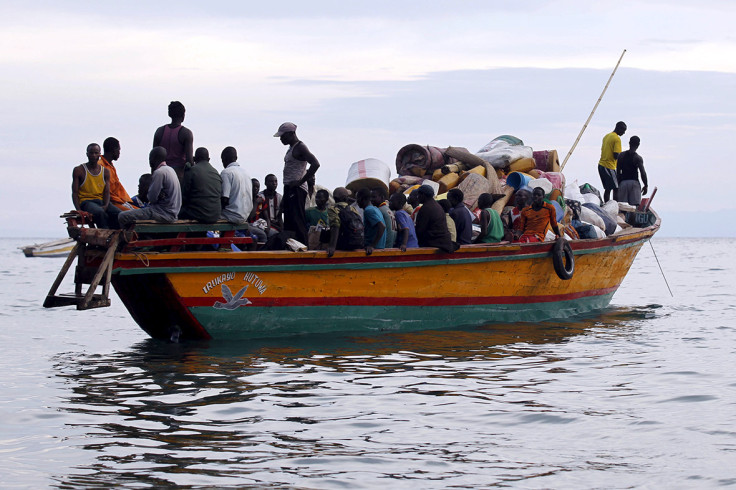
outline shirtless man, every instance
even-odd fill
[[[95,225],[99,228],[119,228],[118,219],[119,209],[110,203],[110,172],[99,163],[101,150],[99,144],[92,143],[87,146],[86,154],[88,161],[74,168],[72,178],[72,199],[76,210],[88,212],[93,215]]]
[[[192,131],[182,125],[185,115],[185,107],[180,101],[172,101],[168,107],[168,114],[171,119],[171,123],[160,127],[156,130],[153,140],[153,147],[162,147],[167,151],[166,161],[166,165],[174,169],[181,183],[186,162],[193,164],[193,135]]]

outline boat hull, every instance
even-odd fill
[[[360,331],[403,331],[479,325],[496,322],[532,322],[573,316],[606,307],[623,280],[640,248],[655,233],[657,227],[599,240],[580,240],[572,243],[575,260],[575,273],[571,280],[560,280],[553,267],[551,243],[482,245],[467,246],[452,255],[429,249],[376,251],[370,258],[361,252],[339,252],[329,259],[324,252],[232,252],[118,253],[114,265],[112,282],[119,296],[139,325],[155,338],[169,338],[174,335],[189,339],[241,339],[312,333]]]

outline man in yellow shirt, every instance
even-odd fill
[[[613,191],[613,198],[616,199],[617,195],[618,184],[616,175],[617,159],[622,150],[620,135],[621,136],[625,134],[627,127],[623,120],[616,123],[614,131],[605,135],[602,142],[601,153],[598,168],[599,173],[604,189],[604,201],[607,202],[611,196],[611,191]]]

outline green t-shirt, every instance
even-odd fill
[[[308,226],[316,226],[320,225],[325,228],[327,228],[329,222],[327,210],[321,211],[315,207],[311,207],[306,210],[305,214]]]
[[[504,238],[504,229],[502,221],[498,213],[494,209],[488,208],[485,211],[489,212],[490,217],[488,225],[487,234],[479,241],[483,243],[498,243]]]

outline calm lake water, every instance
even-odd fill
[[[116,296],[111,308],[80,312],[71,308],[43,309],[41,303],[64,259],[25,258],[17,247],[40,239],[0,239],[0,319],[0,373],[0,484],[1,488],[164,487],[432,488],[506,486],[524,488],[704,488],[736,485],[736,268],[733,257],[736,239],[654,239],[654,247],[674,293],[671,299],[648,244],[643,248],[609,309],[583,318],[537,324],[493,324],[474,329],[369,336],[309,336],[269,341],[180,345],[152,341],[131,319]],[[70,278],[60,291],[72,291]]]

